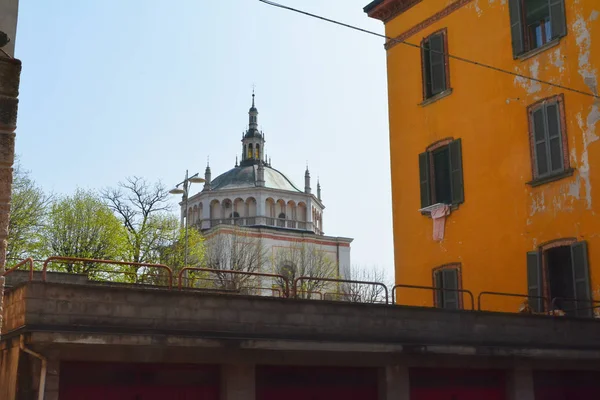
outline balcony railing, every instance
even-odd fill
[[[252,217],[226,218],[203,220],[198,223],[204,229],[206,229],[222,225],[253,226],[268,226],[307,231],[305,230],[316,232],[314,233],[319,233],[319,231],[312,222],[294,220],[260,216],[254,216]]]

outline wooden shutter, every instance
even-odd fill
[[[559,110],[559,103],[551,103],[546,106],[546,122],[548,137],[549,158],[550,172],[561,172],[564,168],[564,161],[562,144],[561,124]]]
[[[525,49],[524,44],[523,26],[522,9],[522,0],[509,0],[509,7],[510,21],[512,40],[513,56],[516,57],[524,52]]]
[[[540,253],[536,251],[527,253],[527,269],[528,291],[528,296],[538,296],[529,298],[529,304],[534,312],[541,312],[544,308],[543,299],[536,298],[542,296],[543,290],[542,280],[541,261]]]
[[[453,290],[458,289],[458,270],[453,268],[449,268],[441,271],[443,278],[443,285],[444,289],[452,289],[450,290],[444,290],[443,297],[443,308],[448,309],[459,309],[459,301],[458,292]]]
[[[431,84],[431,94],[434,95],[446,90],[446,59],[444,42],[445,42],[443,33],[432,35],[429,39],[429,45]]]
[[[552,40],[566,35],[566,21],[564,0],[549,0],[550,18],[552,34]]]
[[[461,139],[458,139],[449,143],[449,149],[450,177],[451,183],[451,190],[452,204],[459,204],[464,202],[464,186],[463,179],[462,156],[462,150]]]
[[[429,155],[428,151],[423,153],[419,154],[419,166],[420,186],[421,208],[423,208],[431,205],[431,195],[430,172],[430,164]]]
[[[431,75],[430,60],[429,41],[424,39],[422,42],[422,49],[421,53],[422,59],[422,65],[423,87],[423,99],[426,99],[431,96]]]
[[[444,301],[445,293],[441,290],[435,290],[434,296],[435,302],[435,306],[439,308],[443,308],[444,306]],[[434,272],[435,287],[438,288],[443,288],[444,286],[443,279],[443,275],[441,270],[439,270]]]
[[[531,115],[532,121],[533,138],[532,142],[534,149],[535,161],[534,159],[535,169],[535,177],[544,176],[550,172],[549,165],[549,154],[547,139],[547,130],[545,114],[545,108],[542,106],[533,111]]]
[[[575,314],[578,316],[592,316],[590,289],[589,268],[588,261],[587,242],[583,241],[572,244],[571,247],[571,260],[572,264],[574,288],[575,298],[584,301],[577,302],[577,309]]]

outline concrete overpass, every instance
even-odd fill
[[[466,311],[452,311],[430,308],[244,296],[126,285],[81,283],[25,281],[9,289],[5,296],[4,323],[0,347],[0,399],[35,399],[45,375],[45,399],[103,398],[128,399],[189,398],[240,400],[284,398],[393,400],[551,399],[548,394],[564,393],[570,396],[557,398],[600,398],[600,323],[593,319]],[[47,359],[44,372],[40,358]]]

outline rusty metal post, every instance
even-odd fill
[[[18,96],[21,68],[21,62],[11,57],[0,49],[0,331],[2,327],[2,310],[5,279],[2,275],[5,271],[7,242],[13,171],[16,123],[17,119]]]

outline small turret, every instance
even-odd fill
[[[308,164],[305,173],[305,193],[310,194],[311,192],[310,174],[308,166]]]
[[[317,197],[320,202],[321,200],[321,187],[319,179],[318,178],[317,185]]]
[[[264,165],[262,161],[258,164],[257,171],[257,179],[256,183],[258,187],[263,187],[265,186],[264,169]]]
[[[205,170],[205,181],[203,190],[207,191],[211,190],[211,171],[208,160],[207,162],[207,166]]]

